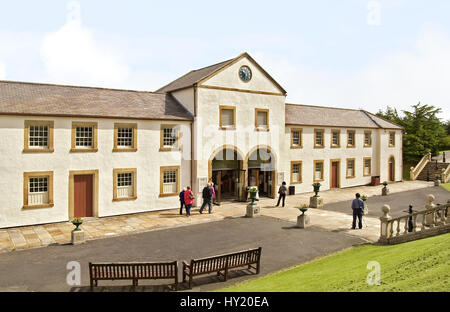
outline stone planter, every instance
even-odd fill
[[[387,186],[384,186],[382,189],[382,196],[385,196],[389,195],[389,188],[388,190]]]
[[[260,208],[258,204],[254,203],[251,203],[247,205],[246,212],[246,217],[252,218],[258,216],[259,216],[260,212]]]
[[[434,186],[440,186],[441,181],[439,179],[435,179],[434,182]]]
[[[317,208],[322,209],[323,207],[323,198],[314,196],[310,197],[310,202],[309,207],[312,208]]]
[[[310,217],[307,215],[301,214],[303,215],[298,216],[297,219],[297,228],[303,228],[307,227],[307,226],[310,222]]]
[[[72,245],[76,245],[80,244],[85,243],[85,237],[84,232],[82,229],[78,228],[76,229],[74,229],[71,233],[71,241]]]

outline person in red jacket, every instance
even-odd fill
[[[184,195],[184,199],[186,212],[186,216],[190,217],[190,211],[195,198],[190,186],[187,186],[186,191]]]

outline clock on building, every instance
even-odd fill
[[[246,82],[250,81],[252,77],[252,73],[249,67],[247,66],[242,66],[239,70],[239,77],[240,77],[242,81]]]

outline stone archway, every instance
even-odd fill
[[[219,204],[224,200],[245,200],[244,187],[246,164],[242,153],[236,146],[228,145],[224,145],[214,150],[208,162],[208,181],[213,182],[216,190],[216,199]]]
[[[252,186],[254,185],[258,187],[260,195],[272,198],[276,198],[277,174],[277,158],[271,147],[266,145],[259,145],[252,148],[247,154],[244,162],[247,166],[247,172],[245,182],[245,186]]]

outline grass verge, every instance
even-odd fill
[[[407,291],[416,292],[443,291],[448,292],[450,284],[450,233],[442,235],[398,245],[386,246],[366,245],[360,246],[289,269],[263,277],[219,290],[231,292],[323,292],[342,292],[369,291],[403,292]],[[367,277],[371,270],[367,268],[369,262],[376,261],[380,264],[381,272],[381,285],[370,286],[367,282]]]

